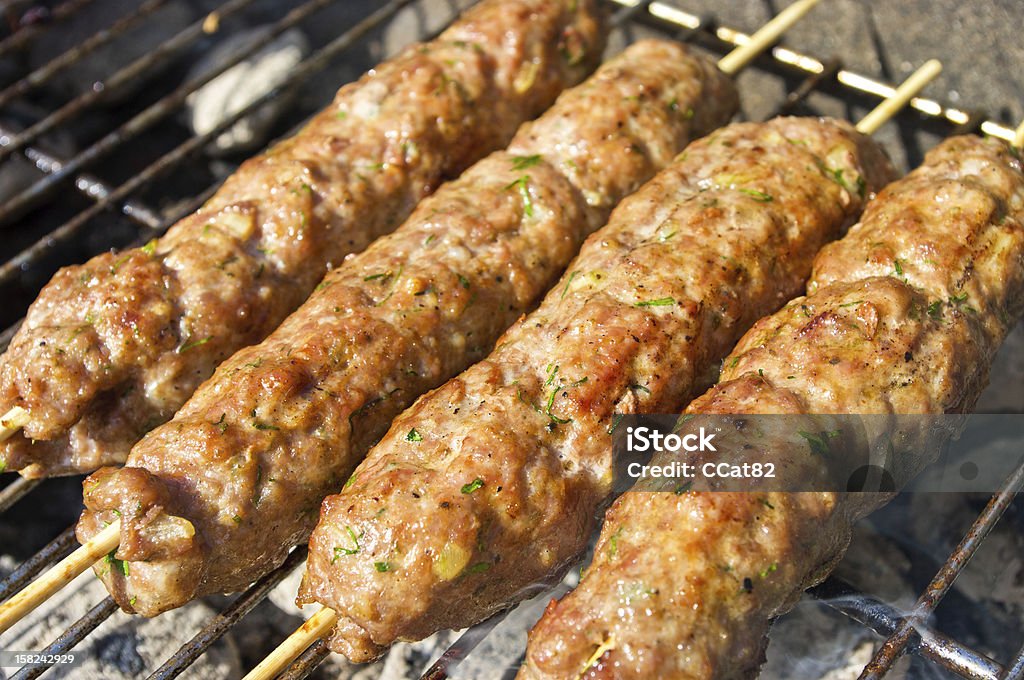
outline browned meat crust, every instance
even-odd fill
[[[726,123],[738,106],[733,84],[710,62],[671,42],[649,41],[636,44],[604,66],[587,83],[565,93],[543,117],[521,129],[506,152],[494,153],[423,202],[404,225],[331,273],[313,296],[262,344],[245,349],[226,361],[169,423],[153,431],[132,450],[126,469],[99,471],[85,483],[87,507],[78,532],[84,540],[120,512],[123,530],[117,558],[131,561],[130,573],[99,569],[121,606],[150,616],[206,593],[240,589],[284,560],[289,549],[309,536],[322,497],[340,486],[394,417],[417,397],[488,353],[499,334],[539,300],[576,253],[585,236],[605,222],[612,206],[670,162],[690,137]],[[691,116],[672,103],[702,103]],[[420,435],[407,429],[402,439],[415,442]]]
[[[535,312],[507,331],[490,357],[426,397],[396,419],[388,434],[357,470],[347,489],[325,501],[312,541],[301,601],[318,601],[340,612],[332,648],[355,660],[368,660],[397,639],[418,639],[438,629],[468,625],[519,599],[531,584],[560,575],[583,549],[611,485],[611,433],[617,414],[666,411],[679,408],[708,383],[709,372],[753,321],[801,290],[815,253],[859,214],[866,194],[890,180],[891,171],[878,147],[843,122],[783,118],[764,124],[735,124],[691,145],[677,161],[614,211],[609,225],[590,238],[564,277]],[[404,435],[414,429],[423,439],[411,443]],[[348,555],[353,535],[359,538],[359,551]]]
[[[1024,308],[1024,176],[1020,162],[1000,143],[962,136],[945,142],[927,156],[925,165],[881,193],[845,239],[826,248],[817,258],[809,296],[762,320],[741,340],[722,370],[722,382],[687,408],[687,413],[887,414],[964,412],[970,409],[984,385],[993,354]],[[594,557],[578,589],[550,608],[531,634],[523,678],[744,678],[757,673],[770,620],[790,608],[804,589],[823,579],[846,550],[853,522],[888,499],[878,494],[796,493],[729,493],[692,491],[679,496],[669,493],[626,493],[609,510]],[[790,432],[758,445],[763,455],[783,461],[789,475],[815,476],[826,463]],[[910,473],[922,467],[937,444],[911,440],[901,463]],[[842,450],[831,450],[832,463],[842,462]]]
[[[202,209],[178,223],[164,237],[142,248],[98,256],[83,265],[61,269],[43,290],[0,363],[0,414],[15,405],[26,408],[32,418],[21,434],[0,445],[0,465],[29,477],[92,471],[102,465],[120,463],[143,433],[167,420],[224,359],[240,348],[261,340],[307,297],[328,269],[400,224],[416,204],[441,182],[508,141],[520,123],[544,111],[562,88],[580,81],[598,62],[604,38],[595,1],[487,0],[470,11],[432,43],[413,46],[339,92],[334,101],[299,134],[244,164]]]

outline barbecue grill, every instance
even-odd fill
[[[310,86],[320,82],[339,84],[375,63],[387,47],[385,29],[400,14],[417,25],[418,37],[425,40],[442,28],[455,9],[451,3],[422,0],[390,0],[363,14],[341,0],[315,0],[274,3],[257,0],[196,1],[197,19],[137,59],[114,65],[107,77],[68,99],[37,96],[49,108],[16,130],[3,114],[25,95],[36,95],[68,69],[151,21],[168,0],[149,0],[131,5],[106,28],[78,42],[72,49],[0,89],[0,163],[12,157],[26,160],[39,172],[35,181],[0,205],[0,224],[11,245],[0,268],[0,290],[11,303],[1,310],[0,350],[6,348],[28,303],[58,266],[82,260],[107,248],[144,244],[205,202],[246,152],[211,162],[203,153],[218,136],[255,111],[289,94],[295,87],[318,91],[320,99],[306,91],[273,130],[287,135],[332,95],[336,85]],[[1024,679],[1024,648],[997,661],[930,627],[929,617],[1024,484],[1023,465],[1007,478],[921,595],[911,616],[833,576],[810,594],[886,639],[860,677],[881,678],[906,651],[964,678]],[[173,124],[191,95],[226,70],[252,56],[294,26],[307,27],[326,13],[346,29],[324,38],[291,74],[290,83],[274,88],[200,136]],[[850,109],[866,107],[893,93],[887,78],[875,78],[845,67],[838,57],[821,58],[779,45],[751,65],[756,77],[772,82],[784,92],[765,111],[778,114],[816,111],[819,99]],[[650,32],[687,41],[720,54],[747,41],[747,34],[726,25],[728,12],[719,17],[684,11],[685,0],[669,2],[606,0],[614,10],[621,43]],[[975,131],[1010,141],[1015,125],[990,119],[983,111],[917,96],[900,116],[901,142],[886,140],[902,162],[912,165],[921,159],[913,137],[919,129],[936,136]],[[283,565],[238,596],[158,669],[148,669],[151,678],[170,679],[182,673],[304,561],[305,548],[297,548]],[[10,17],[21,17],[0,40],[0,59],[15,60],[54,30],[97,8],[96,0],[64,0],[32,7],[30,2],[3,3]],[[201,75],[187,75],[188,66],[210,49],[218,34],[229,33],[240,16],[271,22],[263,35]],[[67,529],[0,581],[0,600],[8,598],[75,547],[74,529]],[[501,614],[466,631],[424,673],[423,678],[445,679],[507,615]],[[108,596],[43,650],[53,655],[69,652],[117,610]],[[78,153],[59,158],[48,142],[58,131],[85,122],[94,130]],[[41,494],[58,481],[39,482],[17,479],[0,491],[0,513],[5,513],[31,493]],[[322,641],[309,648],[282,677],[307,677],[329,654]],[[14,678],[38,678],[48,665],[24,667]]]

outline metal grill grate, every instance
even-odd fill
[[[183,170],[207,144],[255,109],[282,94],[281,87],[268,93],[202,136],[190,136],[119,183],[108,181],[89,170],[105,158],[124,152],[128,144],[180,110],[188,95],[224,71],[253,54],[289,28],[343,0],[306,0],[279,18],[265,37],[203,76],[184,83],[144,105],[73,158],[61,159],[38,147],[41,136],[77,120],[104,101],[104,92],[129,84],[161,62],[178,57],[229,17],[246,9],[254,0],[228,0],[210,15],[179,32],[141,58],[120,68],[102,83],[64,105],[19,134],[0,126],[0,161],[17,154],[31,161],[43,176],[0,208],[0,225],[11,222],[70,185],[88,200],[80,210],[44,227],[44,233],[0,267],[0,290],[15,290],[48,277],[71,246],[81,250],[89,230],[110,222],[112,211],[137,224],[135,236],[113,245],[140,244],[162,233],[179,218],[196,209],[219,186],[219,181],[168,211],[147,204],[141,197],[170,172]],[[1024,648],[1005,666],[929,628],[926,620],[1024,484],[1024,466],[1020,467],[1004,483],[923,594],[913,619],[833,578],[812,590],[811,594],[888,639],[861,677],[880,678],[906,650],[964,677],[1003,680],[1024,678]],[[794,112],[812,93],[823,93],[847,102],[872,103],[893,93],[891,84],[849,70],[836,58],[821,60],[779,45],[752,65],[759,73],[796,82],[775,110],[780,114]],[[713,17],[698,17],[663,1],[605,0],[618,8],[616,23],[649,26],[667,36],[690,41],[719,53],[747,42],[747,34],[717,23]],[[299,548],[284,563],[237,598],[149,677],[163,680],[177,677],[304,560],[306,550]],[[0,107],[41,86],[77,61],[149,18],[166,0],[147,0],[129,14],[0,92]],[[914,125],[932,125],[946,134],[978,132],[1010,141],[1013,129],[974,112],[917,96],[902,118]],[[305,83],[414,0],[391,0],[313,53],[292,73],[292,82]],[[69,528],[0,583],[1,601],[72,550],[75,537]],[[66,0],[50,9],[49,22],[25,26],[0,40],[0,57],[43,38],[49,26],[88,10],[92,0]],[[445,678],[501,620],[503,613],[466,631],[422,677],[434,680]],[[44,650],[55,654],[70,650],[117,609],[111,598],[104,599]],[[305,652],[282,677],[303,679],[328,656],[322,641]],[[8,509],[40,484],[19,479],[0,491],[0,513]],[[14,678],[38,678],[47,666],[24,667]],[[0,352],[7,347],[19,321],[0,334]],[[37,292],[38,284],[22,292],[31,297]]]

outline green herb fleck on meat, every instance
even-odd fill
[[[525,175],[506,185],[505,190],[517,190],[522,199],[523,205],[523,212],[528,217],[534,217],[534,208],[529,191],[529,183],[531,179],[529,175]]]
[[[527,156],[516,156],[511,159],[512,167],[515,171],[521,171],[536,165],[542,160],[542,156],[538,154]]]
[[[484,486],[484,480],[480,478],[476,478],[471,482],[466,484],[461,487],[461,494],[471,494],[477,490]]]
[[[130,567],[127,561],[120,560],[115,557],[116,549],[110,551],[104,558],[105,563],[111,565],[113,569],[119,570],[126,577],[130,576]]]
[[[564,299],[574,278],[578,275],[579,271],[573,271],[569,276],[567,281],[562,291],[560,299]]]
[[[339,557],[353,555],[359,553],[361,549],[359,544],[359,540],[365,534],[362,531],[358,536],[350,526],[346,526],[346,531],[352,543],[353,547],[349,548],[338,546],[333,547],[333,556],[330,563],[334,564]]]
[[[656,299],[643,301],[635,303],[635,306],[640,307],[651,307],[670,306],[676,304],[676,300],[670,296]]]
[[[812,453],[822,456],[827,456],[830,451],[829,441],[839,435],[839,430],[827,431],[823,431],[819,433],[814,433],[801,430],[797,433],[807,441]]]
[[[618,549],[618,540],[622,533],[625,527],[619,527],[617,531],[610,537],[609,541],[609,545],[608,552],[609,558],[613,558],[617,555]]]
[[[423,441],[422,435],[414,428],[409,431],[405,437],[406,441],[413,442],[419,442]]]
[[[374,565],[376,572],[383,573],[392,571],[393,567],[392,563],[386,562],[375,562]]]
[[[212,340],[213,336],[208,336],[200,340],[192,341],[191,336],[176,348],[176,353],[181,354],[196,347],[203,345]]]
[[[742,193],[750,196],[759,202],[769,202],[773,201],[773,197],[766,193],[752,189],[742,188],[738,190]]]

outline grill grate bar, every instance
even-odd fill
[[[70,160],[61,167],[23,191],[9,201],[0,210],[0,223],[6,221],[11,214],[17,213],[39,197],[57,188],[60,182],[83,167],[107,155],[177,110],[193,92],[261,49],[272,40],[310,15],[333,3],[337,0],[308,0],[274,24],[263,38],[235,54],[211,71],[185,83],[153,104]],[[58,114],[54,115],[12,139],[8,139],[6,149],[0,149],[0,162],[5,158],[4,154],[17,148],[20,140]],[[223,7],[233,6],[236,11],[254,0],[232,0]],[[201,21],[176,36],[172,41],[194,29],[201,30]],[[0,144],[4,144],[4,138],[0,137]],[[218,14],[223,15],[226,11],[222,9]]]
[[[325,641],[321,639],[305,650],[283,673],[278,676],[278,680],[303,680],[311,674],[330,654],[330,652]]]
[[[1024,679],[1024,645],[1022,647],[1003,675],[1001,676],[1000,680],[1020,680]]]
[[[0,57],[10,52],[25,47],[30,40],[43,32],[54,23],[65,20],[92,3],[95,0],[68,0],[52,9],[47,21],[33,24],[24,27],[0,41]]]
[[[936,575],[918,601],[914,611],[885,642],[860,676],[860,680],[875,680],[882,677],[903,652],[915,628],[920,628],[935,609],[1001,516],[1024,485],[1024,463],[1014,470],[1004,482],[1000,491],[994,496]]]
[[[267,597],[270,591],[280,583],[284,578],[305,561],[307,550],[303,546],[292,552],[281,566],[263,577],[216,616],[199,632],[168,659],[159,669],[149,676],[148,680],[171,680],[181,674],[205,652],[209,647],[226,633],[243,617]]]
[[[469,628],[453,643],[449,646],[436,662],[429,667],[421,676],[421,680],[443,680],[449,677],[449,672],[459,665],[498,624],[505,619],[512,608],[498,613],[484,621]]]
[[[90,610],[42,651],[41,655],[59,655],[67,653],[114,613],[118,608],[115,602],[108,596]],[[33,680],[47,671],[53,664],[40,663],[26,666],[13,675],[11,680]]]
[[[4,512],[26,495],[39,484],[42,480],[32,480],[20,477],[0,491],[0,513]]]
[[[132,13],[119,19],[111,26],[98,32],[73,48],[62,54],[0,92],[0,106],[4,106],[16,97],[22,95],[43,84],[56,74],[120,35],[154,12],[167,2],[167,0],[147,0]]]
[[[9,574],[0,584],[0,603],[12,596],[37,575],[51,565],[57,562],[71,552],[77,543],[75,536],[75,528],[73,524]]]
[[[391,17],[412,0],[400,0],[386,5],[358,23],[305,60],[294,69],[288,84],[280,86],[266,93],[223,121],[215,128],[200,136],[193,136],[177,147],[164,155],[116,189],[106,190],[96,203],[0,266],[0,285],[8,284],[17,276],[22,267],[28,266],[54,248],[77,238],[87,222],[115,203],[150,184],[155,179],[178,166],[191,155],[201,150],[207,143],[264,104],[279,96],[286,90],[321,70],[356,41]],[[163,221],[157,216],[145,221],[145,226],[156,231]],[[317,9],[336,0],[314,0]],[[125,204],[124,211],[139,204],[130,202]]]
[[[507,615],[513,611],[516,607],[511,607],[468,629],[457,639],[448,648],[435,663],[430,666],[422,675],[420,680],[445,680],[449,677],[449,673],[461,663],[469,654]],[[559,583],[556,587],[550,590],[549,595],[553,598],[560,599],[571,591],[570,587],[564,583]]]
[[[206,20],[199,20],[175,35],[142,57],[120,69],[106,80],[95,85],[91,91],[81,94],[39,122],[13,137],[0,137],[0,162],[46,133],[61,125],[101,100],[107,90],[112,90],[137,80],[144,74],[164,59],[178,52],[205,34],[208,26]],[[221,19],[242,10],[254,0],[229,0],[217,10],[216,15]]]
[[[809,590],[809,594],[835,610],[870,628],[880,635],[887,636],[897,630],[905,618],[898,610],[872,596],[865,595],[843,580],[832,576],[823,583]],[[1003,667],[993,660],[929,628],[923,627],[918,629],[918,635],[910,642],[912,651],[966,678],[974,680],[999,680]]]
[[[110,187],[100,179],[90,174],[82,174],[74,178],[74,187],[86,197],[95,200],[102,200],[111,193]],[[67,163],[50,154],[35,147],[29,147],[22,152],[34,164],[36,168],[46,174],[51,174],[61,171]],[[132,201],[123,206],[124,213],[130,216],[141,225],[152,227],[159,223],[160,219],[155,211],[136,201]],[[36,196],[22,205],[13,207],[5,219],[11,219],[19,217],[43,196]],[[8,131],[0,125],[0,138],[10,135]],[[25,250],[6,264],[4,268],[23,254]],[[49,237],[44,237],[44,241]]]
[[[772,117],[790,115],[809,97],[811,93],[820,88],[826,83],[837,82],[837,76],[842,67],[842,62],[834,56],[825,62],[821,71],[817,73],[812,73],[805,78],[797,88],[788,93],[786,98],[776,111]]]

